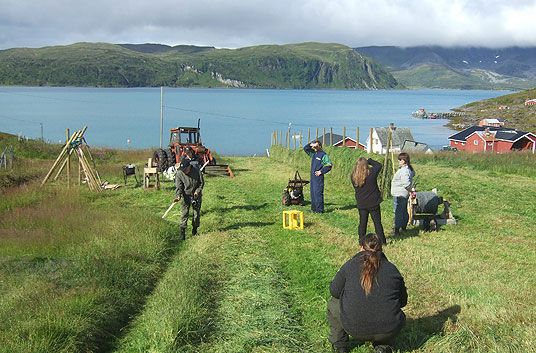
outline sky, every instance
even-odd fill
[[[234,48],[264,44],[285,44],[311,41],[341,43],[351,47],[392,45],[397,46],[437,45],[450,47],[471,46],[498,48],[510,46],[536,46],[536,0],[300,0],[79,0],[0,0],[0,49],[19,47],[38,47],[69,44],[77,42],[144,43],[204,45],[222,48]]]

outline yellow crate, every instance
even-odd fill
[[[293,230],[297,229],[302,230],[304,229],[304,216],[302,211],[290,210],[286,211],[283,211],[283,228]]]

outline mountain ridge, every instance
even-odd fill
[[[447,88],[470,89],[527,89],[536,86],[536,47],[511,47],[496,49],[477,47],[461,47],[449,48],[437,46],[400,47],[388,46],[370,46],[353,48],[357,51],[371,58],[386,67],[401,84],[413,88]]]
[[[341,44],[308,42],[295,44],[255,46],[235,49],[221,49],[183,45],[175,46],[148,43],[144,44],[77,43],[69,45],[38,48],[15,48],[0,51],[0,85],[130,87],[157,86],[184,87],[238,87],[261,88],[294,88],[299,89],[320,88],[371,89],[400,88],[397,80],[380,65],[350,48]]]

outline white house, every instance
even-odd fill
[[[399,128],[392,125],[389,127],[376,127],[372,129],[372,144],[370,133],[367,139],[367,143],[366,148],[369,153],[373,153],[386,154],[387,152],[388,132],[390,128],[392,131],[392,147],[391,151],[396,153],[400,152],[403,145],[406,140],[410,141],[414,141],[410,128]]]

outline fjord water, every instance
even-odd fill
[[[360,141],[364,142],[371,127],[387,126],[391,121],[397,126],[411,128],[415,139],[435,147],[447,144],[447,137],[454,132],[443,126],[448,120],[423,120],[412,118],[410,113],[422,107],[431,112],[444,112],[464,104],[509,93],[508,91],[458,90],[301,90],[164,88],[163,102],[164,130],[164,146],[169,139],[169,129],[178,126],[196,126],[200,117],[203,141],[210,148],[222,154],[247,155],[263,153],[270,144],[271,132],[275,130],[287,131],[290,122],[292,134],[303,133],[305,143],[307,136],[307,129],[311,127],[311,134],[316,135],[316,128],[334,128],[334,133],[342,135],[342,126],[346,127],[347,135],[355,138],[356,127],[360,127]],[[126,148],[143,148],[160,145],[160,88],[75,88],[29,87],[0,87],[0,131],[36,138],[40,137],[40,123],[43,123],[45,140],[56,142],[65,139],[65,128],[75,130],[87,125],[86,139],[90,145]]]

